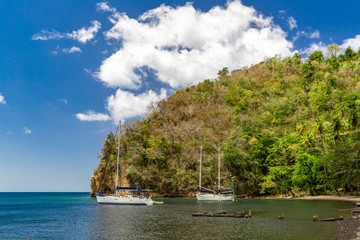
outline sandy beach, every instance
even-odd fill
[[[342,196],[324,195],[320,195],[316,196],[307,196],[297,197],[293,199],[310,200],[332,200],[343,201],[360,202],[360,197],[358,196]]]

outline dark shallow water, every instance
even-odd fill
[[[318,239],[316,240],[331,239],[335,236],[338,229],[338,222],[313,222],[312,217],[315,213],[321,218],[349,215],[352,203],[340,201],[274,200],[256,199],[241,199],[235,202],[199,202],[194,199],[162,199],[165,205],[136,206],[98,205],[95,200],[88,197],[90,193],[0,193],[0,239],[17,239],[12,237],[39,239],[233,239],[256,240],[260,239],[273,240],[283,240],[294,239],[299,240]],[[249,219],[192,217],[191,213],[202,211],[209,211],[226,210],[230,213],[242,210],[247,211],[251,208],[253,217]],[[278,220],[278,215],[285,214],[285,220]]]

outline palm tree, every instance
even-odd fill
[[[334,117],[331,121],[331,124],[330,129],[335,141],[338,141],[340,136],[340,130],[341,132],[343,125],[342,127],[342,123],[341,120],[339,116]]]

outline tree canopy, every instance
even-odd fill
[[[127,123],[121,142],[121,170],[123,178],[132,186],[152,189],[167,196],[183,196],[197,190],[198,182],[199,160],[199,148],[203,146],[203,157],[202,180],[203,186],[212,187],[217,177],[217,149],[221,146],[221,185],[234,188],[238,194],[297,194],[301,193],[322,194],[345,192],[358,193],[360,185],[360,90],[360,53],[348,48],[343,54],[339,54],[340,49],[336,44],[327,47],[329,58],[325,59],[321,51],[313,52],[303,63],[298,54],[282,59],[276,56],[249,68],[230,72],[225,68],[220,70],[217,79],[209,80],[177,91],[166,100],[162,100],[148,112],[145,119]],[[93,177],[95,186],[105,161],[101,161]],[[103,146],[102,153],[108,153],[109,138]],[[115,168],[115,160],[109,162],[111,173]],[[112,186],[114,177],[104,179]]]

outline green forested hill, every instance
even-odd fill
[[[303,62],[298,54],[284,59],[277,56],[247,69],[237,70],[230,74],[225,67],[216,80],[206,80],[198,85],[179,90],[168,98],[150,107],[145,119],[126,124],[121,141],[121,184],[151,189],[166,196],[185,196],[197,190],[199,165],[199,148],[203,145],[203,186],[212,188],[216,181],[217,173],[217,148],[221,147],[222,186],[234,187],[237,194],[296,194],[304,191],[313,194],[331,194],[341,192],[358,193],[360,184],[360,52],[355,52],[348,48],[343,55],[337,56],[330,50],[330,55],[326,60],[320,51],[314,52]],[[112,151],[101,192],[111,192],[115,184],[116,147]],[[99,166],[92,179],[92,193],[96,192],[113,137],[112,132],[105,141]]]

